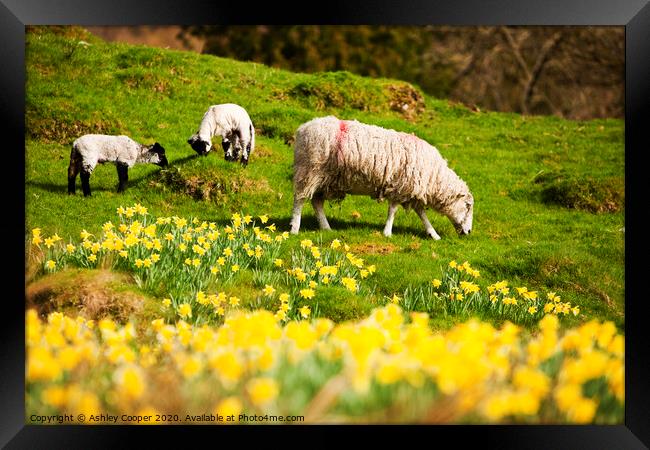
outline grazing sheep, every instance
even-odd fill
[[[68,171],[68,194],[75,194],[76,175],[80,174],[84,196],[91,196],[89,178],[97,164],[102,164],[108,162],[114,162],[117,168],[119,183],[118,192],[122,192],[126,187],[128,179],[128,169],[132,167],[137,163],[152,163],[165,168],[168,164],[164,148],[157,143],[149,146],[142,145],[126,136],[116,136],[89,134],[81,137],[73,142]]]
[[[448,217],[460,235],[471,233],[474,200],[466,184],[449,167],[436,148],[413,135],[361,123],[357,121],[340,120],[332,116],[314,119],[300,126],[296,133],[294,152],[294,201],[291,232],[295,234],[299,231],[303,203],[307,199],[311,199],[320,228],[331,229],[323,211],[324,199],[343,199],[346,194],[359,195],[368,195],[381,201],[385,198],[389,201],[388,216],[384,229],[384,236],[391,236],[395,211],[400,204],[405,208],[413,208],[424,224],[427,234],[436,240],[441,239],[427,219],[425,208],[429,207]]]
[[[211,137],[218,135],[222,136],[222,146],[224,150],[224,158],[228,161],[236,161],[241,159],[241,165],[247,166],[250,154],[254,151],[255,141],[255,131],[251,120],[245,109],[238,105],[230,103],[210,106],[204,115],[198,130],[187,141],[196,152],[200,155],[206,156],[212,147]]]

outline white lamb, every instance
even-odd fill
[[[89,181],[90,176],[97,165],[113,161],[117,167],[119,183],[118,192],[122,192],[126,187],[128,179],[128,169],[132,167],[137,163],[152,163],[165,168],[168,164],[164,148],[157,142],[150,146],[143,145],[124,135],[116,136],[92,134],[87,134],[73,141],[68,172],[68,194],[75,194],[76,175],[80,174],[84,196],[91,196]]]
[[[331,229],[323,211],[324,199],[343,199],[346,194],[368,195],[381,201],[385,198],[389,201],[388,216],[383,232],[386,237],[391,235],[395,212],[400,203],[404,208],[413,208],[424,224],[427,234],[436,240],[441,239],[428,220],[424,209],[429,207],[448,217],[460,235],[471,233],[474,199],[466,184],[449,167],[436,148],[413,135],[361,123],[357,121],[340,120],[333,116],[314,119],[300,126],[296,133],[294,152],[294,201],[291,232],[295,234],[299,231],[303,204],[306,199],[311,199],[320,228]]]
[[[187,141],[196,152],[200,155],[206,156],[212,147],[212,137],[218,135],[222,136],[222,146],[224,150],[224,158],[228,161],[236,161],[241,159],[241,165],[247,166],[250,154],[254,151],[255,141],[255,131],[251,120],[245,109],[235,104],[229,103],[210,106],[204,115],[197,132],[190,137]]]

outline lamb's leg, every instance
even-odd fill
[[[324,212],[324,197],[321,195],[315,195],[311,200],[313,208],[314,208],[317,220],[318,220],[319,226],[322,230],[331,230],[331,229]]]
[[[82,184],[82,189],[85,197],[90,196],[91,196],[91,192],[89,183],[89,179],[91,174],[88,171],[82,170],[80,174],[80,176]]]
[[[241,160],[241,164],[245,167],[248,165],[249,155],[250,157],[251,143],[249,142],[244,146],[243,147],[243,151]]]
[[[302,208],[305,200],[304,198],[294,197],[294,203],[291,224],[291,234],[297,234],[300,228],[301,214]]]
[[[395,203],[391,202],[389,205],[388,211],[388,215],[386,223],[383,232],[384,236],[389,237],[392,235],[392,228],[395,214],[397,209],[399,205],[399,203]]]
[[[441,239],[432,226],[427,218],[425,210],[423,209],[424,208],[416,210],[416,211],[422,222],[425,227],[427,234],[431,237],[436,240],[440,240]]]
[[[76,178],[78,174],[79,170],[75,160],[71,160],[68,170],[68,194],[74,195],[76,191]]]
[[[125,164],[116,163],[119,181],[118,192],[122,192],[126,189],[128,180],[128,166]]]

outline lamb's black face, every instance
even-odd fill
[[[199,155],[206,156],[209,152],[211,148],[211,143],[203,141],[199,138],[193,138],[195,137],[188,139],[187,143],[188,142],[194,151],[196,151]]]
[[[165,150],[160,144],[156,142],[151,148],[150,151],[153,153],[157,154],[158,156],[159,161],[155,163],[157,165],[164,168],[168,166],[168,161],[165,154]]]

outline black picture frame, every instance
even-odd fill
[[[18,217],[24,217],[25,193],[17,184],[24,173],[25,25],[152,25],[189,24],[281,24],[304,23],[332,24],[457,25],[616,25],[625,27],[626,44],[625,165],[626,191],[626,300],[626,405],[624,426],[421,426],[353,427],[310,426],[290,427],[291,439],[310,446],[313,442],[336,446],[334,430],[361,432],[364,438],[391,437],[408,445],[459,445],[472,439],[484,448],[576,449],[580,448],[625,449],[647,448],[650,444],[650,372],[648,335],[643,308],[646,300],[642,294],[646,276],[642,263],[648,240],[641,228],[644,211],[642,200],[649,186],[642,155],[648,147],[644,134],[647,129],[650,91],[650,6],[647,0],[600,0],[585,2],[580,0],[526,1],[468,0],[447,2],[419,0],[407,2],[336,0],[321,5],[237,2],[221,3],[199,0],[148,0],[144,1],[104,0],[0,0],[0,78],[0,106],[3,150],[0,180],[5,209],[10,206],[0,223],[1,236],[4,240],[4,325],[0,327],[2,376],[0,387],[0,444],[9,448],[113,448],[135,446],[136,437],[154,441],[163,438],[170,444],[177,437],[188,446],[200,442],[194,433],[205,433],[214,445],[225,445],[225,432],[237,442],[250,443],[250,427],[124,426],[45,426],[25,425],[24,380],[25,357],[24,308],[19,300],[24,293],[24,268],[14,263],[25,257],[24,244],[19,237],[25,230]],[[255,426],[255,430],[271,433],[265,445],[286,443],[286,427]]]

